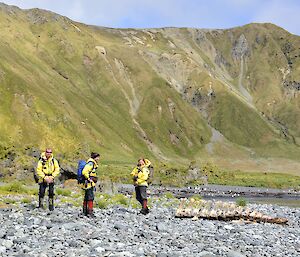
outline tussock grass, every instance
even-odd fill
[[[28,204],[32,202],[32,199],[27,197],[23,197],[25,198],[22,198],[20,202],[26,204]]]
[[[123,206],[129,206],[129,198],[121,194],[115,194],[111,195],[105,194],[99,194],[101,195],[96,195],[96,200],[95,198],[96,205],[98,208],[103,209],[107,208],[110,206],[120,205]]]
[[[238,197],[236,200],[236,205],[241,206],[243,207],[247,205],[247,203],[246,199],[242,197]]]
[[[0,193],[4,193],[19,194],[27,194],[31,192],[31,191],[22,184],[22,182],[15,182],[11,183],[3,185],[0,186]]]
[[[71,190],[62,188],[57,188],[55,189],[57,194],[63,196],[71,196],[72,192]]]
[[[196,201],[202,200],[202,196],[200,195],[196,195],[198,194],[194,195],[190,198],[193,199]]]
[[[175,198],[173,194],[170,192],[168,192],[163,195],[166,199],[174,199]]]
[[[127,197],[122,194],[115,194],[117,195],[113,195],[112,199],[111,197],[111,202],[116,203],[114,204],[119,204],[124,206],[128,206],[129,201]]]
[[[252,172],[245,172],[237,170],[238,171],[224,171],[218,170],[220,171],[215,171],[211,172],[208,176],[208,182],[211,184],[219,184],[224,185],[243,186],[258,187],[275,188],[281,189],[285,188],[289,188],[300,189],[300,177],[298,176],[291,175],[279,173],[274,173]]]

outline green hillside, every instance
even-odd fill
[[[300,37],[295,36],[272,24],[252,24],[227,30],[208,30],[181,28],[146,29],[142,30],[126,29],[112,29],[85,25],[56,14],[38,9],[26,10],[0,4],[0,133],[2,168],[11,167],[5,161],[12,156],[18,156],[18,165],[27,165],[32,150],[52,147],[61,159],[72,161],[86,155],[92,150],[101,152],[106,162],[132,163],[141,156],[146,156],[155,161],[186,165],[192,160],[203,162],[209,160],[227,168],[238,169],[289,172],[299,174],[300,138],[300,103],[299,99],[300,71]],[[280,160],[281,165],[269,164],[267,158]]]

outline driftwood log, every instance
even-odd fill
[[[272,216],[265,215],[255,210],[251,210],[246,207],[237,206],[235,203],[231,203],[219,201],[212,201],[198,200],[192,199],[188,200],[184,198],[182,199],[178,208],[176,211],[175,217],[180,218],[193,218],[194,220],[200,218],[204,219],[221,220],[227,221],[234,220],[244,220],[256,222],[262,222],[278,224],[285,224],[289,221],[285,218],[271,217]]]

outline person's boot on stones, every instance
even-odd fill
[[[143,200],[143,205],[141,210],[140,213],[145,215],[149,213],[149,209],[147,205],[147,199]]]
[[[83,215],[86,216],[88,215],[88,212],[87,201],[84,201],[83,204]]]
[[[44,198],[40,197],[39,198],[39,203],[38,208],[43,209],[44,209]]]
[[[93,210],[93,200],[89,200],[88,202],[87,200],[87,216],[91,218],[95,218],[96,217]]]
[[[49,210],[52,211],[54,210],[54,198],[49,198]]]

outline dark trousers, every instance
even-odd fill
[[[49,198],[53,198],[54,196],[54,183],[52,183],[48,184],[43,182],[44,183],[40,183],[39,186],[39,196],[40,198],[44,198],[46,189],[49,185],[48,193],[49,195]]]
[[[92,200],[93,202],[94,198],[94,187],[87,189],[85,189],[84,201],[88,201]]]
[[[143,207],[143,201],[146,200],[147,200],[147,187],[145,186],[135,186],[136,199]]]

